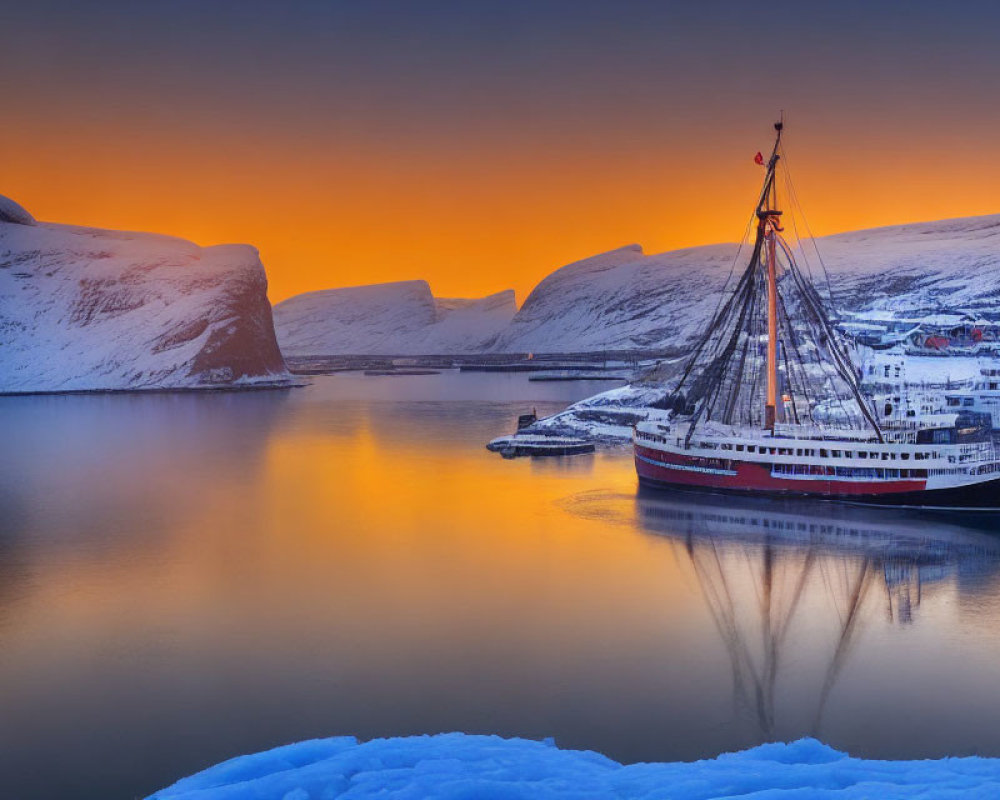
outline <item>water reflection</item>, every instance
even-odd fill
[[[575,476],[586,476],[594,471],[596,457],[593,453],[564,458],[533,458],[529,459],[531,473],[540,477],[552,475]]]
[[[534,406],[540,414],[565,406],[581,388],[570,383],[529,383],[524,376],[453,374],[406,379],[324,378],[299,391],[277,394],[31,398],[0,398],[0,773],[17,800],[71,796],[78,800],[139,796],[210,763],[293,740],[347,733],[368,737],[455,730],[556,739],[563,746],[599,750],[623,761],[702,758],[772,738],[793,738],[819,729],[825,740],[863,756],[899,758],[978,752],[999,756],[1000,583],[993,540],[984,531],[878,514],[767,504],[753,508],[688,496],[636,496],[634,469],[627,451],[560,460],[499,459],[482,445]]]
[[[777,709],[783,666],[797,660],[796,648],[806,647],[822,656],[812,669],[809,699],[815,710],[810,727],[802,732],[821,737],[823,717],[835,686],[864,628],[880,615],[894,625],[913,625],[925,595],[939,586],[971,573],[982,579],[1000,574],[1000,542],[976,525],[919,516],[902,511],[865,509],[822,503],[732,498],[639,490],[636,501],[637,518],[646,531],[670,538],[678,554],[690,563],[708,611],[729,658],[735,707],[755,721],[761,742],[779,739]],[[991,521],[981,520],[987,530]]]
[[[341,733],[372,736],[460,729],[551,735],[552,686],[563,673],[551,613],[538,615],[539,597],[564,597],[575,576],[553,576],[542,554],[574,539],[549,510],[549,499],[590,475],[571,470],[539,478],[530,462],[507,463],[485,450],[483,443],[531,406],[543,414],[566,407],[580,387],[454,373],[422,380],[377,380],[349,375],[325,378],[300,391],[232,394],[96,395],[0,398],[0,722],[0,775],[19,800],[70,795],[81,800],[140,796],[208,763],[297,739]]]
[[[288,398],[287,391],[252,393],[48,396],[3,398],[2,411],[5,456],[0,461],[0,539],[14,547],[30,531],[31,541],[25,552],[37,552],[43,540],[46,544],[45,558],[53,559],[53,547],[85,553],[120,547],[147,548],[159,532],[172,530],[201,513],[220,488],[238,490],[257,482],[270,435]]]

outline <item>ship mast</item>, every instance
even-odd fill
[[[728,425],[747,425],[774,433],[778,424],[813,422],[813,410],[822,402],[839,405],[850,427],[869,428],[880,442],[883,434],[860,388],[859,375],[827,315],[822,298],[796,262],[795,255],[782,236],[782,211],[778,206],[776,171],[782,149],[783,120],[774,124],[776,135],[768,161],[759,152],[755,161],[767,168],[755,209],[739,246],[714,315],[692,350],[682,372],[668,395],[653,404],[690,419],[685,440],[689,443],[697,425],[709,420]],[[755,230],[752,253],[742,274],[735,271],[748,232]],[[767,338],[766,354],[760,344]]]
[[[766,243],[767,289],[767,315],[768,331],[766,377],[766,399],[764,427],[773,433],[776,422],[780,421],[778,413],[778,317],[776,235],[782,230],[778,221],[782,212],[777,209],[777,190],[775,182],[775,171],[779,157],[778,151],[784,122],[775,122],[776,140],[768,163],[764,187],[756,213],[758,219],[756,252],[760,252],[762,242]]]

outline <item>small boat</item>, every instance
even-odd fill
[[[675,389],[657,405],[672,412],[667,421],[638,422],[633,435],[635,467],[641,484],[752,495],[791,496],[922,508],[1000,510],[1000,462],[991,434],[991,415],[961,408],[948,413],[880,420],[863,394],[849,348],[832,325],[819,292],[799,265],[796,252],[783,238],[776,171],[782,156],[782,122],[777,122],[775,142],[769,160],[755,159],[767,169],[755,212],[756,234],[748,264],[738,278],[734,269],[716,314],[694,349]],[[832,425],[813,410],[833,404],[843,411]],[[786,176],[789,200],[794,202],[794,191]]]
[[[487,449],[494,452],[499,452],[504,458],[511,458],[523,456],[564,456],[591,453],[595,451],[595,443],[574,437],[560,436],[549,436],[534,434],[517,434],[510,436],[498,437],[487,444]]]

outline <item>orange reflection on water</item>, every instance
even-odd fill
[[[529,384],[523,377],[448,374],[415,379],[320,378],[306,390],[272,394],[126,398],[4,398],[3,432],[19,454],[17,465],[0,465],[5,531],[0,569],[1,737],[26,765],[55,749],[70,754],[66,776],[86,774],[90,763],[112,764],[105,796],[140,795],[210,762],[291,740],[342,733],[370,736],[455,730],[556,737],[562,745],[597,748],[622,759],[692,758],[761,741],[812,734],[875,756],[934,755],[944,746],[996,748],[992,686],[1000,639],[987,624],[999,602],[997,548],[980,532],[889,517],[838,517],[829,509],[740,508],[718,498],[699,504],[685,498],[638,497],[627,451],[554,461],[503,460],[482,447],[490,436],[510,429],[525,405],[548,414],[570,399],[565,386]],[[786,532],[830,521],[844,532],[790,541]],[[896,534],[920,543],[914,550],[888,548]],[[946,695],[932,690],[943,671],[956,689]],[[914,714],[935,724],[909,725]],[[81,747],[80,726],[93,733]]]

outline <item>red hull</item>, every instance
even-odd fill
[[[809,476],[793,477],[772,475],[771,469],[765,465],[735,461],[731,470],[700,467],[698,457],[685,457],[647,448],[636,444],[635,449],[635,466],[640,479],[662,484],[722,491],[738,491],[773,494],[804,495],[819,497],[871,498],[875,496],[887,496],[909,494],[926,490],[926,480],[921,478],[893,480],[846,480]]]

